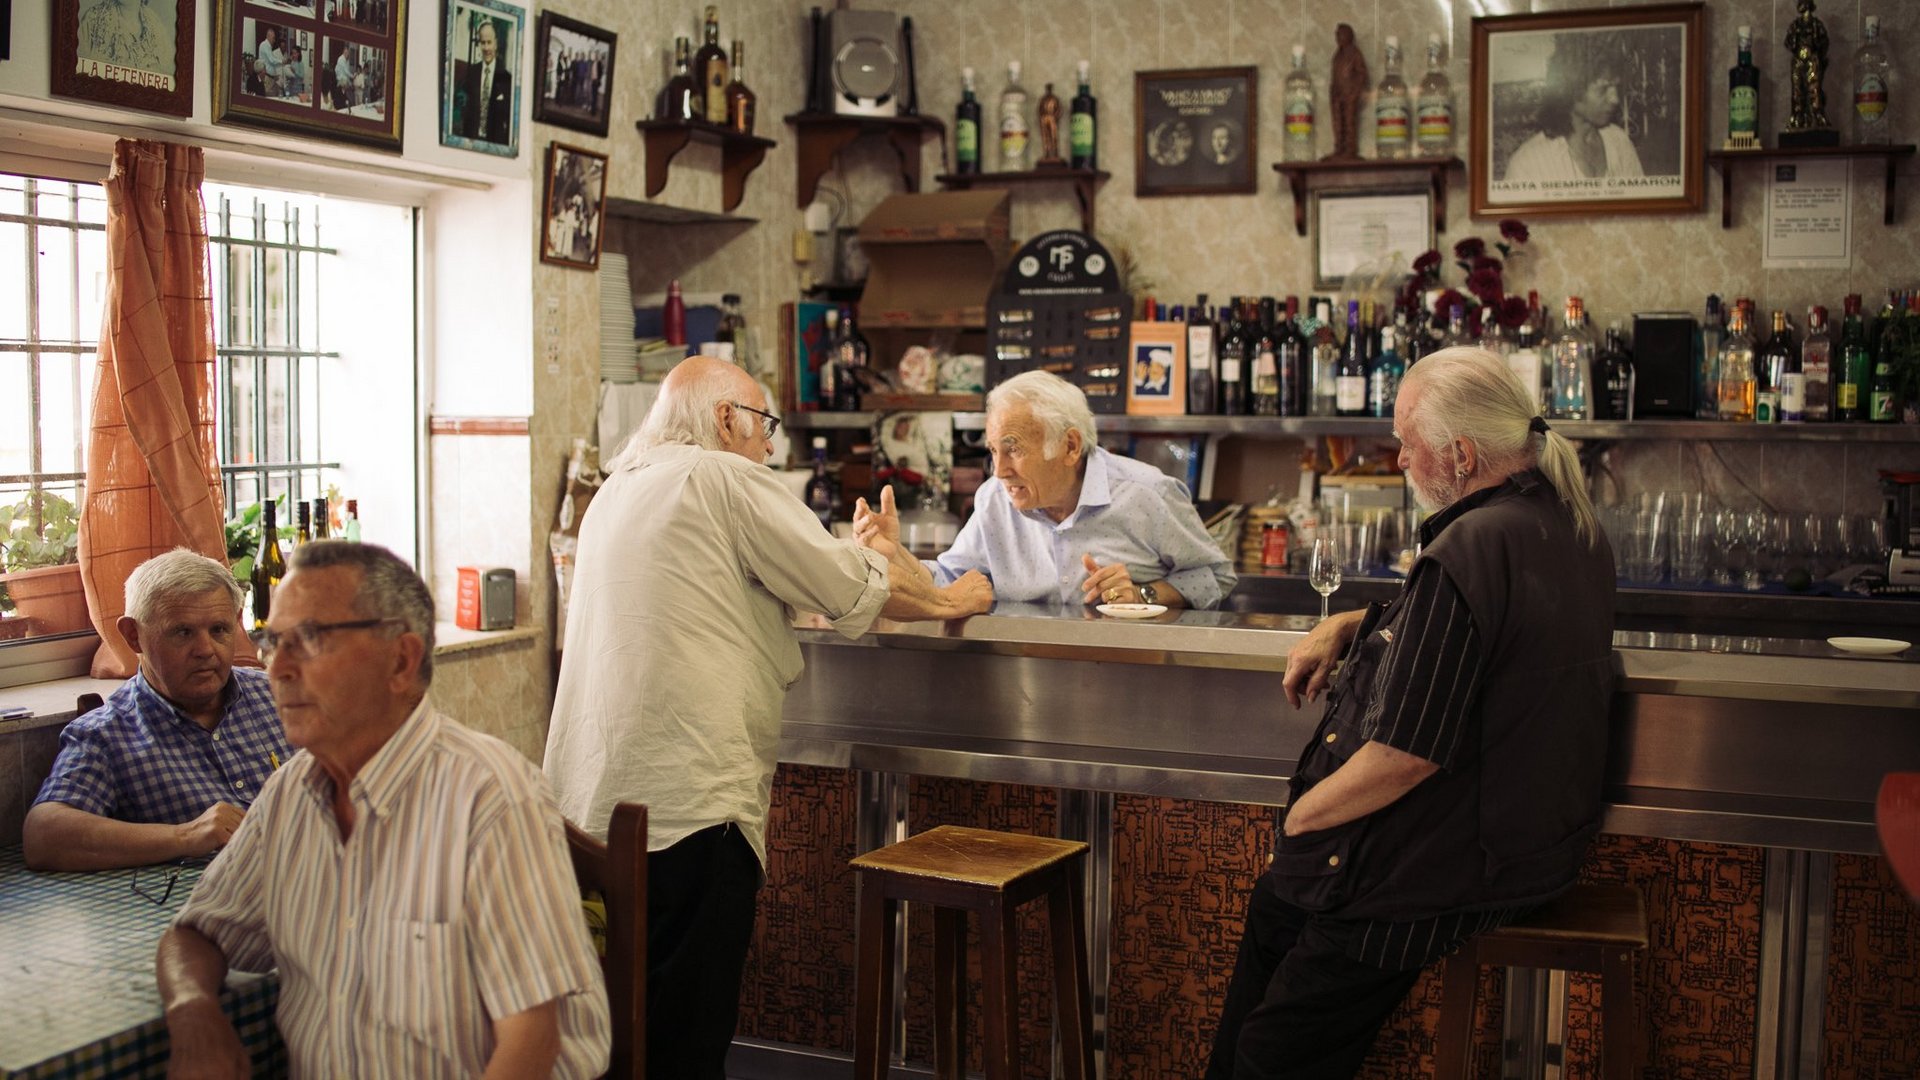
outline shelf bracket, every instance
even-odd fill
[[[1300,171],[1291,171],[1284,174],[1290,186],[1293,200],[1294,222],[1297,235],[1303,237],[1307,236],[1307,178],[1305,173]]]
[[[1433,226],[1436,235],[1443,234],[1447,215],[1447,192],[1446,171],[1448,166],[1443,163],[1432,166],[1429,170],[1430,187],[1432,196],[1433,212]]]
[[[769,146],[765,141],[724,143],[722,159],[722,212],[730,212],[737,208],[743,199],[746,180],[763,161]]]
[[[644,129],[642,133],[645,151],[646,197],[652,198],[660,194],[667,184],[670,162],[691,141],[692,131],[686,128],[661,127]],[[731,210],[737,201],[726,208]]]
[[[802,132],[797,139],[797,169],[798,207],[804,209],[814,201],[820,179],[830,169],[835,158],[839,152],[858,138],[859,130],[855,124],[822,126],[812,132]]]
[[[1083,231],[1091,236],[1095,230],[1095,199],[1098,180],[1092,176],[1076,178],[1073,186],[1080,207]]]

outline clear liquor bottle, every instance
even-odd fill
[[[1030,168],[1030,142],[1031,124],[1028,114],[1028,94],[1021,82],[1021,63],[1013,60],[1008,66],[1008,81],[1000,97],[998,112],[999,148],[998,167],[1000,171],[1024,171]]]
[[[1759,146],[1757,130],[1760,73],[1752,61],[1752,31],[1749,25],[1740,25],[1737,30],[1738,52],[1736,65],[1728,72],[1729,99],[1728,128],[1726,147],[1730,149],[1750,148]]]
[[[1400,72],[1401,55],[1397,36],[1390,35],[1385,38],[1384,59],[1385,72],[1377,86],[1374,111],[1376,156],[1381,159],[1403,159],[1410,156],[1411,103],[1408,86]]]
[[[1453,151],[1453,130],[1454,108],[1451,87],[1442,63],[1443,45],[1439,33],[1429,35],[1427,50],[1428,67],[1420,85],[1416,105],[1416,137],[1419,155],[1423,157],[1449,157]]]
[[[973,174],[981,172],[981,107],[976,97],[974,70],[971,66],[962,68],[963,96],[956,109],[954,135],[955,174]]]
[[[1405,373],[1405,364],[1401,354],[1401,343],[1407,338],[1409,327],[1405,311],[1395,313],[1394,324],[1381,330],[1379,355],[1374,362],[1368,377],[1368,413],[1374,417],[1392,418],[1399,385]]]
[[[1721,351],[1716,391],[1719,419],[1728,421],[1752,422],[1755,416],[1756,392],[1755,348],[1749,331],[1746,300],[1736,300],[1732,310],[1726,339]]]
[[[1888,50],[1880,39],[1879,16],[1869,15],[1865,17],[1863,41],[1855,56],[1853,110],[1853,142],[1860,145],[1881,145],[1890,142],[1888,109],[1891,84],[1891,70]]]
[[[1565,306],[1565,324],[1553,346],[1552,414],[1555,419],[1584,420],[1589,418],[1589,389],[1595,351],[1593,339],[1585,326],[1583,302],[1578,296],[1569,296]]]
[[[1287,161],[1309,161],[1315,157],[1315,89],[1311,74],[1307,71],[1305,45],[1294,44],[1291,49],[1291,67],[1283,85],[1283,115],[1284,119],[1283,158]]]
[[[1713,293],[1706,298],[1705,315],[1701,328],[1694,383],[1695,419],[1718,419],[1717,389],[1720,359],[1725,337],[1725,319],[1720,298]]]
[[[1507,357],[1510,370],[1527,390],[1531,398],[1543,412],[1547,410],[1550,387],[1543,375],[1546,369],[1537,343],[1536,328],[1530,319],[1517,329],[1515,349]]]
[[[1804,419],[1809,422],[1825,422],[1831,418],[1832,370],[1832,356],[1833,344],[1828,323],[1827,309],[1823,306],[1815,306],[1809,310],[1807,335],[1801,343],[1799,364],[1804,383]]]
[[[1090,91],[1090,62],[1081,59],[1077,65],[1078,89],[1070,104],[1069,133],[1069,165],[1076,169],[1097,169],[1097,101]]]

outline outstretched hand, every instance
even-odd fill
[[[877,511],[862,497],[856,499],[852,522],[854,537],[859,543],[872,547],[871,541],[877,537],[897,545],[900,537],[900,522],[892,486],[888,485],[882,488],[879,507]]]

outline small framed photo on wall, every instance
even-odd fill
[[[524,9],[500,0],[443,0],[443,61],[441,67],[440,138],[441,144],[514,158],[518,153],[521,81],[517,81],[522,56],[525,20]]]
[[[51,6],[52,29],[50,87],[54,95],[185,117],[192,113],[196,0],[54,0]],[[10,22],[10,10],[0,5],[0,10]]]
[[[1257,68],[1250,67],[1137,72],[1135,94],[1136,196],[1254,193],[1257,150]]]
[[[549,11],[542,11],[538,20],[536,58],[539,79],[535,107],[535,120],[603,137],[609,132],[612,84],[617,40],[616,34]]]
[[[1181,415],[1185,414],[1186,340],[1186,324],[1170,322],[1135,322],[1131,324],[1128,349],[1126,413],[1130,415]]]
[[[545,172],[541,258],[544,262],[586,269],[597,269],[604,226],[608,156],[554,141],[548,146]]]

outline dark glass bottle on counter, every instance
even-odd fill
[[[252,591],[251,603],[254,629],[265,627],[270,612],[272,595],[285,573],[285,563],[279,538],[276,503],[271,497],[262,502],[261,538],[256,552],[250,580]]]
[[[858,331],[852,307],[840,308],[838,336],[832,350],[833,359],[839,366],[835,383],[835,411],[859,411],[865,384],[864,376],[869,364],[870,348],[866,338]]]
[[[1867,385],[1870,374],[1869,352],[1861,314],[1861,298],[1857,293],[1845,296],[1841,346],[1841,361],[1835,373],[1834,420],[1842,422],[1858,422],[1864,419],[1868,395]]]
[[[981,107],[976,97],[975,86],[975,70],[965,66],[962,70],[963,86],[963,97],[956,108],[954,136],[954,173],[959,174],[978,174],[981,170],[980,157]]]
[[[806,502],[826,530],[831,531],[833,518],[839,503],[837,488],[828,468],[827,455],[827,437],[817,434],[811,439],[812,457],[812,476],[806,488]]]
[[[324,497],[313,499],[312,539],[319,540],[329,539],[330,531],[330,504],[328,499]]]
[[[1283,322],[1278,329],[1277,354],[1279,381],[1279,416],[1305,416],[1305,375],[1307,359],[1307,342],[1300,330],[1298,322],[1298,297],[1289,295],[1285,301]]]
[[[1219,414],[1233,416],[1242,415],[1246,409],[1245,380],[1251,334],[1242,309],[1242,298],[1235,297],[1231,305],[1221,347],[1220,397]]]
[[[1280,390],[1278,348],[1281,333],[1275,326],[1275,302],[1272,297],[1263,297],[1259,302],[1259,329],[1253,348],[1252,409],[1253,415],[1278,416]]]
[[[690,39],[681,37],[676,39],[674,73],[662,91],[656,106],[656,118],[664,120],[690,120],[700,117],[700,106],[696,83],[690,71]]]
[[[1187,353],[1188,363],[1187,386],[1187,412],[1192,415],[1205,415],[1215,412],[1216,378],[1216,332],[1207,303],[1207,294],[1199,294],[1194,306],[1187,312]]]
[[[1605,335],[1601,354],[1597,361],[1600,376],[1603,383],[1597,419],[1624,421],[1633,419],[1633,408],[1635,373],[1632,355],[1626,346],[1619,320],[1610,323]]]
[[[1349,300],[1347,316],[1347,339],[1342,350],[1335,380],[1336,386],[1335,414],[1341,416],[1363,416],[1367,414],[1366,401],[1367,378],[1366,335],[1361,323],[1360,306],[1358,300]]]

